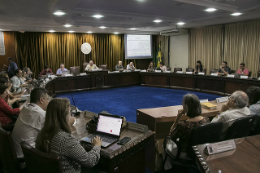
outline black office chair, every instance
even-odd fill
[[[176,73],[178,71],[182,71],[182,68],[177,67],[175,68],[174,69],[174,73]]]
[[[240,138],[244,137],[249,136],[250,133],[255,121],[257,117],[256,115],[252,115],[254,116],[244,117],[240,118],[236,120],[235,121],[229,128],[225,136],[225,140],[233,139],[238,138]]]
[[[34,148],[27,143],[23,141],[22,143],[21,141],[21,147],[24,154],[26,166],[27,168],[27,173],[62,173],[61,163],[59,157],[55,155],[47,153],[42,152]]]
[[[249,71],[248,77],[251,77],[252,73],[252,71]]]
[[[237,72],[234,70],[230,70],[230,73],[228,74],[235,74]]]
[[[194,72],[194,68],[186,68],[186,72]]]
[[[210,143],[219,142],[222,132],[223,127],[223,123],[219,122],[215,123],[210,123],[201,125],[193,130],[190,136],[189,142],[188,144],[187,153],[181,152],[181,148],[180,141],[173,141],[170,136],[169,136],[165,138],[163,147],[166,154],[166,157],[164,158],[163,165],[164,167],[167,157],[170,157],[173,166],[183,167],[186,168],[190,168],[196,171],[198,170],[194,167],[195,163],[195,155],[192,146],[206,143]]]

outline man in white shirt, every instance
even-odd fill
[[[45,120],[45,112],[47,108],[47,106],[49,102],[49,97],[46,90],[43,88],[36,88],[31,91],[30,99],[30,103],[24,106],[25,107],[21,110],[13,130],[12,135],[17,156],[18,158],[23,157],[23,153],[20,144],[21,141],[24,141],[28,143],[33,147],[35,147],[35,141],[39,132],[42,128],[44,124]]]
[[[97,69],[99,69],[96,65],[95,63],[94,65],[92,60],[90,60],[89,63],[85,69],[85,71],[91,71]]]
[[[56,74],[62,74],[63,71],[68,71],[64,66],[63,62],[62,64],[61,62],[60,67],[57,71]]]
[[[135,66],[134,68],[133,62],[130,62],[127,66],[127,70],[135,70]]]
[[[225,135],[228,130],[229,127],[234,123],[236,119],[243,117],[246,117],[250,115],[250,110],[246,107],[248,103],[248,97],[246,93],[242,91],[235,91],[230,97],[228,102],[222,106],[220,113],[211,121],[214,122],[221,122],[223,123],[222,138],[223,140],[225,136]]]
[[[10,80],[12,84],[12,92],[21,92],[22,88],[20,87],[24,87],[28,85],[23,81],[21,77],[22,77],[22,71],[20,69],[16,69],[18,70],[15,70],[15,74]]]

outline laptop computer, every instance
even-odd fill
[[[122,126],[123,120],[123,119],[117,116],[100,113],[99,112],[98,119],[97,128],[96,133],[92,134],[90,134],[80,140],[89,143],[91,143],[91,141],[95,136],[99,136],[102,140],[102,147],[107,147],[115,142],[119,140]]]

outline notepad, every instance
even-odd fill
[[[209,102],[204,102],[206,103],[201,103],[201,106],[206,109],[213,110],[217,108],[217,105],[215,105]]]

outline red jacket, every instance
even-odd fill
[[[9,123],[14,122],[8,117],[14,115],[18,115],[20,113],[20,109],[18,108],[12,109],[5,101],[5,100],[0,97],[0,122],[2,126],[3,126]]]

